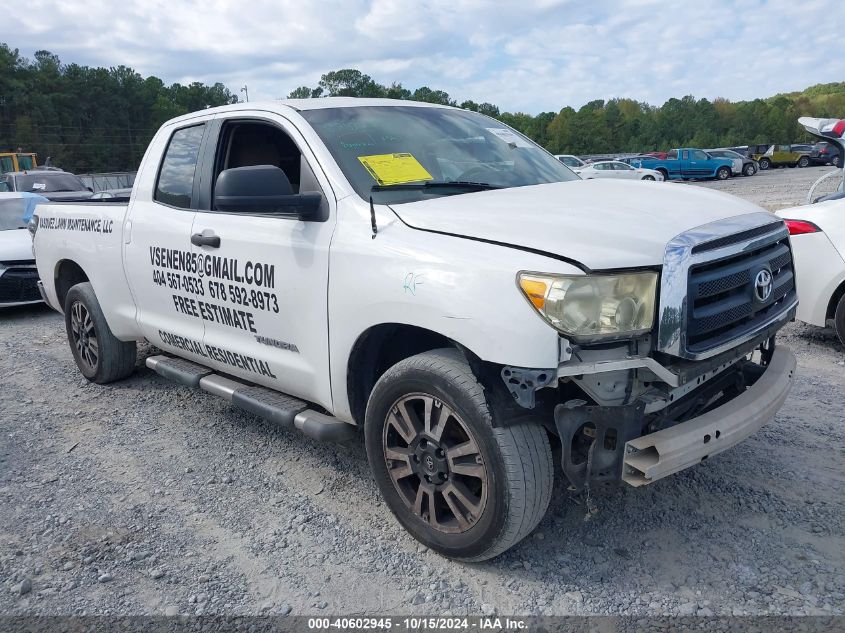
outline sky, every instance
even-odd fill
[[[128,65],[143,75],[155,75],[167,82],[222,82],[234,93],[247,84],[250,100],[282,98],[299,85],[316,86],[322,73],[343,68],[357,68],[385,85],[396,81],[411,89],[423,86],[447,91],[456,101],[492,102],[504,110],[534,114],[602,99],[625,97],[660,105],[670,97],[687,96],[744,100],[798,90],[814,84],[845,80],[845,60],[836,27],[842,23],[841,0],[615,0],[522,0],[518,2],[477,0],[149,0],[122,3],[106,0],[31,0],[4,15],[0,28],[0,40],[29,57],[42,48],[59,55],[63,62],[100,66]]]

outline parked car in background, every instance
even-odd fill
[[[52,201],[80,201],[89,199],[93,193],[75,174],[54,169],[37,169],[29,171],[14,172],[3,174],[2,179],[6,184],[6,190],[14,192],[25,192],[38,194]]]
[[[587,163],[577,157],[573,155],[555,155],[555,157],[568,167],[573,169],[585,166]]]
[[[810,155],[810,160],[812,164],[819,165],[825,165],[830,164],[837,167],[841,166],[841,159],[838,148],[830,143],[822,141],[813,146]]]
[[[637,155],[633,156],[625,156],[617,158],[616,160],[625,163],[634,167],[641,167],[642,162],[645,160],[652,160],[654,157],[650,155]]]
[[[724,158],[732,160],[733,164],[732,170],[734,175],[740,175],[751,176],[757,173],[758,167],[757,162],[726,147],[721,149],[714,149],[706,150],[709,155],[716,158]]]
[[[733,161],[729,159],[712,157],[703,150],[695,148],[681,148],[668,151],[666,157],[662,160],[655,158],[650,161],[644,160],[642,165],[646,168],[658,171],[663,175],[664,180],[677,179],[707,179],[714,178],[722,181],[730,178],[733,170]]]
[[[37,286],[38,278],[31,237],[27,230],[27,222],[37,202],[46,202],[45,198],[36,195],[15,193],[0,193],[0,308],[41,302],[42,298]]]
[[[751,158],[757,161],[761,170],[766,170],[773,167],[806,167],[810,165],[810,151],[793,151],[792,145],[772,145],[763,152],[752,153]]]
[[[128,201],[131,195],[132,189],[130,188],[120,188],[116,189],[102,190],[95,193],[89,198],[92,200]]]
[[[813,144],[791,144],[790,147],[791,151],[800,153],[805,154],[809,154],[812,150]]]
[[[638,168],[621,161],[602,161],[587,165],[573,170],[585,179],[604,178],[613,178],[635,180],[658,181],[664,181],[664,176],[660,172],[646,168]]]
[[[798,285],[800,301],[796,317],[806,323],[823,327],[832,322],[841,341],[845,346],[845,200],[840,199],[784,209],[777,212],[785,221],[790,233],[796,273],[800,280]]]

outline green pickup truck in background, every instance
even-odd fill
[[[772,167],[784,166],[793,167],[806,167],[810,165],[810,151],[800,151],[797,147],[790,145],[757,145],[749,147],[748,153],[749,157],[757,161],[761,170],[766,170]]]

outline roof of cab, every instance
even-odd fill
[[[244,102],[211,108],[186,114],[173,119],[169,123],[193,118],[199,115],[254,110],[277,111],[288,109],[299,111],[335,108],[376,106],[394,107],[399,106],[445,108],[452,108],[452,106],[423,102],[381,98],[335,97],[322,97],[320,98],[272,100]]]

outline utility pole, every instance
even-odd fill
[[[245,101],[248,102],[249,100],[248,88],[246,84],[239,90],[245,94]]]

